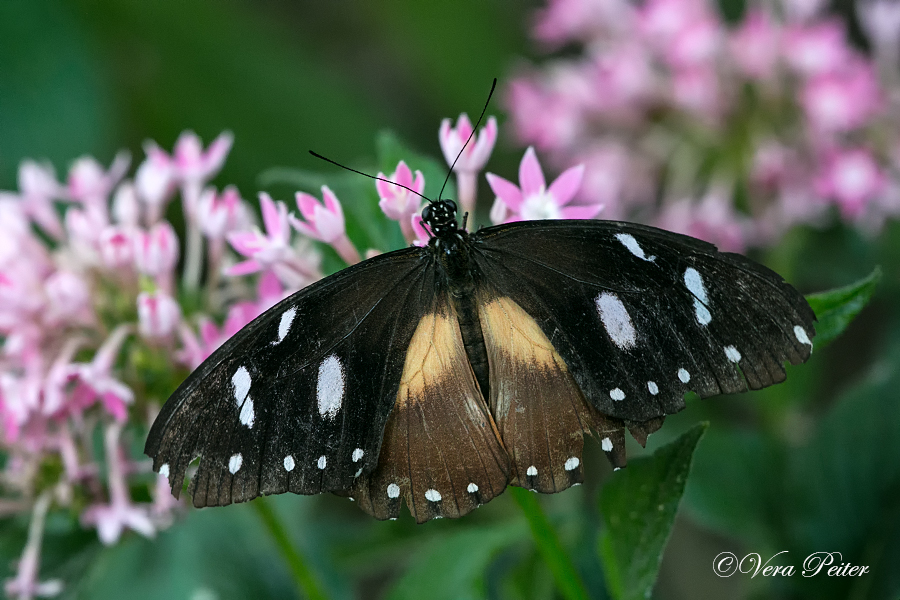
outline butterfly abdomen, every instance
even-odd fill
[[[454,312],[457,318],[467,358],[471,366],[482,395],[487,398],[490,392],[488,359],[475,297],[477,273],[470,259],[471,246],[465,231],[460,230],[453,235],[435,239],[433,246],[439,254],[439,264],[444,276]]]

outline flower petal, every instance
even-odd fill
[[[511,182],[503,178],[490,173],[486,173],[486,177],[491,188],[496,196],[502,200],[511,211],[518,212],[521,208],[523,197],[522,193],[517,186]]]
[[[558,206],[565,206],[570,202],[580,187],[584,172],[584,164],[566,169],[550,186],[548,191],[554,198]]]
[[[591,219],[597,216],[605,206],[602,204],[592,204],[594,205],[570,206],[561,209],[561,218],[566,219]]]
[[[260,263],[254,259],[243,261],[231,266],[224,271],[225,275],[230,276],[241,276],[251,274],[259,271],[263,268]]]
[[[520,164],[519,175],[519,181],[521,188],[522,195],[526,197],[540,193],[545,190],[546,182],[541,167],[533,147],[529,146]]]

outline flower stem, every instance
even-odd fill
[[[530,526],[533,538],[540,554],[551,571],[557,586],[563,597],[569,600],[588,600],[589,596],[583,582],[570,558],[563,547],[557,535],[538,502],[537,495],[523,488],[511,486],[509,492],[522,510]]]
[[[283,559],[287,562],[297,586],[310,600],[327,600],[328,596],[324,592],[299,550],[293,545],[285,532],[284,527],[276,511],[269,500],[265,498],[258,498],[251,503],[262,520],[274,540]]]

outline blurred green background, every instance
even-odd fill
[[[377,132],[390,128],[414,150],[438,157],[437,130],[441,118],[479,113],[492,78],[507,75],[521,62],[536,56],[526,33],[534,0],[458,0],[451,2],[334,0],[327,2],[275,0],[110,0],[86,1],[6,0],[0,4],[0,189],[15,189],[17,163],[25,157],[51,160],[62,177],[72,159],[87,153],[108,164],[118,149],[127,147],[140,162],[142,141],[149,138],[170,149],[181,130],[194,129],[206,142],[225,129],[235,132],[235,146],[216,184],[235,183],[246,198],[254,198],[263,172],[275,166],[329,171],[306,153],[310,148],[341,161],[374,165]],[[900,229],[895,222],[877,239],[838,226],[826,231],[796,230],[763,259],[806,293],[850,283],[880,264],[886,276],[873,303],[839,340],[815,354],[809,365],[789,370],[789,383],[757,394],[692,404],[654,436],[654,448],[705,417],[713,424],[700,446],[682,510],[666,553],[656,598],[887,597],[898,588],[900,521]],[[555,597],[554,586],[508,493],[461,521],[376,523],[343,498],[278,497],[274,504],[334,597],[401,598]],[[67,597],[116,598],[288,598],[296,594],[288,572],[254,512],[246,506],[188,512],[185,519],[149,542],[130,533],[113,549],[99,548],[94,531],[81,530],[76,518],[55,515],[49,524],[42,573],[67,580]],[[586,485],[542,500],[595,598],[606,597],[596,547],[598,486],[611,474],[597,446],[586,447]],[[823,578],[785,582],[713,575],[713,557],[724,551],[770,555],[787,548],[798,565],[809,551],[842,550],[857,563],[871,564],[878,576],[864,582]],[[24,545],[23,518],[0,520],[0,557],[7,566]],[[503,130],[488,169],[512,178],[522,152]],[[504,121],[499,101],[489,111]]]

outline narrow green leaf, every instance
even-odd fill
[[[410,566],[386,597],[390,600],[398,600],[428,598],[432,600],[452,600],[477,599],[486,597],[485,574],[491,561],[504,548],[527,539],[527,531],[521,521],[516,523],[467,529],[444,536],[429,537],[425,546],[415,556]]]
[[[650,597],[656,580],[664,548],[668,539],[684,489],[694,450],[709,424],[701,423],[687,432],[674,442],[657,450],[652,456],[633,460],[626,469],[615,474],[602,490],[600,498],[600,510],[606,526],[601,535],[599,551],[611,594],[617,600],[641,599]]]
[[[817,317],[815,344],[817,348],[829,342],[841,334],[855,317],[869,302],[882,277],[881,269],[877,266],[870,275],[847,286],[824,292],[808,295],[806,298]]]
[[[325,600],[329,597],[324,592],[315,575],[306,562],[305,558],[293,544],[285,531],[284,526],[275,509],[271,506],[269,498],[258,498],[251,504],[258,514],[275,542],[280,554],[289,567],[298,589],[304,593],[309,600]]]
[[[551,572],[557,587],[562,596],[568,600],[587,600],[588,596],[586,589],[570,557],[563,547],[556,532],[546,516],[535,494],[520,487],[510,487],[509,492],[521,508],[529,523],[534,541],[542,558]]]

